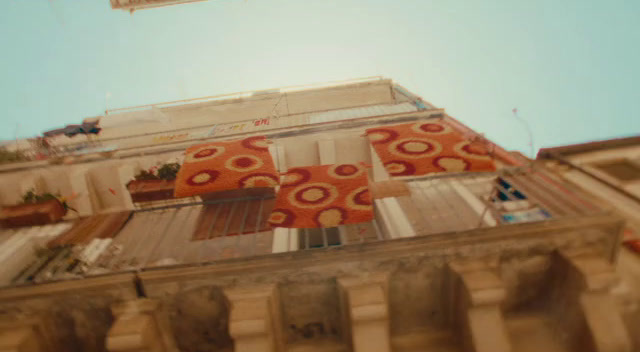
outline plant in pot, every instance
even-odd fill
[[[7,227],[31,226],[48,224],[56,222],[62,219],[70,209],[76,211],[69,206],[65,198],[58,194],[46,193],[38,194],[33,190],[29,190],[22,196],[22,203],[15,205],[2,207],[0,211],[0,224]]]
[[[180,164],[176,162],[172,162],[155,166],[147,170],[141,170],[138,174],[134,176],[134,180],[127,182],[127,188],[134,202],[143,202],[172,199],[176,176],[180,168]]]

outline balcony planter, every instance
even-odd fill
[[[164,200],[174,198],[174,190],[176,174],[180,168],[180,164],[176,163],[167,163],[153,167],[148,170],[143,170],[135,176],[135,179],[127,183],[127,188],[131,196],[132,202],[144,202]]]
[[[22,204],[10,206],[4,206],[0,211],[0,224],[4,227],[10,227],[31,226],[48,224],[56,222],[62,219],[67,213],[67,208],[59,199],[49,199],[39,202]]]
[[[132,180],[127,184],[127,188],[131,196],[132,202],[143,202],[163,200],[175,198],[173,196],[175,180],[150,179],[148,180]]]
[[[630,250],[638,254],[640,254],[640,239],[629,239],[631,240],[626,240],[623,242],[628,248]]]

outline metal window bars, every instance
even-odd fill
[[[140,268],[164,264],[204,262],[224,257],[230,251],[237,252],[237,256],[245,256],[264,253],[257,253],[256,244],[261,238],[260,233],[270,233],[264,226],[266,217],[263,213],[270,210],[269,203],[274,197],[244,197],[240,198],[168,205],[137,210],[131,222],[115,240],[114,246],[119,246],[123,249],[106,261],[101,261],[99,265],[108,269]],[[209,207],[208,211],[205,235],[200,241],[192,238],[194,230],[202,220],[200,215]],[[243,251],[236,251],[235,247],[243,247]],[[252,234],[252,236],[235,236],[242,234]]]
[[[300,229],[299,236],[302,236],[303,240],[299,241],[301,246],[300,249],[323,248],[327,248],[331,246],[340,246],[343,242],[340,237],[340,233],[338,227],[332,227],[330,228],[316,228],[308,229],[310,228]]]
[[[378,220],[374,218],[372,221],[358,224],[343,225],[335,227],[323,228],[312,228],[298,229],[297,234],[298,238],[299,250],[306,250],[320,248],[325,248],[364,243],[366,242],[379,241],[385,238],[378,224]]]
[[[174,198],[142,202],[133,202],[134,209],[139,210],[156,209],[162,207],[171,207],[181,205],[191,205],[203,202],[201,198],[197,196],[192,196],[194,197]]]

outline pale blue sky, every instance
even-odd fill
[[[0,74],[1,140],[20,136],[27,136],[104,113],[106,92],[112,93],[107,105],[112,108],[218,94],[378,75],[389,77],[505,147],[528,153],[527,133],[510,111],[515,106],[533,128],[535,148],[631,135],[640,133],[640,115],[635,111],[640,98],[640,1],[505,1],[299,0],[218,0],[140,11],[132,15],[110,9],[109,0],[4,0],[0,5],[0,42],[3,54]]]

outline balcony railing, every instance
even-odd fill
[[[212,128],[227,129],[234,132],[234,127],[241,126],[248,127],[246,132],[250,132],[252,126],[262,126],[262,121],[268,116],[261,116],[256,118],[229,123],[217,124],[209,124],[121,137],[103,138],[81,135],[73,140],[49,141],[47,146],[40,144],[35,139],[26,146],[21,144],[16,146],[22,158],[15,162],[28,161],[33,161],[52,158],[109,152],[122,149],[155,146],[168,142],[196,140],[212,136]],[[264,90],[240,92],[173,101],[107,110],[106,114],[114,114],[145,111],[152,109],[159,109],[192,104],[199,104],[219,101],[239,99],[278,93],[284,94],[309,90],[388,81],[382,75],[362,78],[312,84],[290,86]],[[276,120],[270,125],[277,125],[278,128],[309,123],[308,121],[302,121],[297,115],[289,115],[289,118]],[[424,108],[434,108],[428,104]],[[218,136],[226,133],[217,132]],[[79,142],[75,140],[83,139]]]
[[[520,168],[492,173],[433,176],[420,179],[407,180],[412,196],[398,199],[403,211],[408,216],[417,235],[426,235],[435,233],[467,231],[480,228],[577,216],[587,216],[605,211],[583,193],[560,180],[554,175],[539,169]]]
[[[533,223],[565,218],[583,217],[606,212],[582,192],[565,183],[554,175],[538,169],[514,169],[490,173],[452,174],[406,179],[410,194],[391,198],[383,204],[376,200],[376,216],[373,222],[323,229],[270,229],[265,223],[274,201],[273,197],[252,197],[201,202],[166,204],[136,209],[124,227],[115,233],[113,238],[92,238],[95,227],[89,227],[85,245],[69,245],[42,253],[14,277],[11,285],[82,277],[114,272],[146,270],[152,268],[182,265],[196,265],[230,259],[267,255],[276,252],[308,250],[330,250],[335,247],[406,237],[461,232],[469,233],[479,228],[511,226],[520,223]]]

